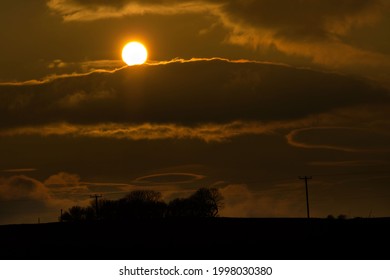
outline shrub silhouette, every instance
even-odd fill
[[[167,209],[167,216],[170,217],[192,217],[194,216],[194,212],[193,207],[194,207],[193,202],[191,199],[187,198],[176,198],[169,203]]]
[[[162,199],[161,193],[155,191],[147,190],[138,190],[130,193],[123,198],[118,201],[118,209],[117,214],[119,214],[120,218],[157,218],[161,218],[165,216],[165,212],[167,205]]]
[[[91,220],[95,219],[95,212],[93,208],[91,207],[72,206],[68,211],[65,211],[62,216],[62,220],[65,221],[82,221]]]
[[[173,217],[216,217],[223,206],[223,198],[218,189],[214,188],[200,188],[192,195],[188,198],[179,198],[174,200],[169,203],[167,215]]]
[[[118,201],[103,199],[102,198],[99,202],[99,206],[100,218],[103,220],[114,220],[118,218],[119,214],[119,212]]]
[[[193,201],[193,208],[195,216],[202,217],[215,217],[219,214],[219,209],[223,207],[223,198],[218,189],[214,188],[201,188],[195,192],[189,199]]]
[[[342,220],[346,220],[347,219],[347,215],[343,214],[339,214],[341,215],[338,215],[337,219]]]

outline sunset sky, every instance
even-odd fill
[[[298,176],[313,176],[309,183],[310,212],[313,217],[344,214],[350,217],[390,217],[390,2],[386,0],[160,0],[1,0],[0,8],[0,224],[50,222],[57,220],[61,209],[65,210],[74,205],[88,206],[92,194],[102,194],[105,199],[116,199],[133,190],[148,189],[160,191],[167,202],[176,197],[186,197],[200,187],[217,187],[224,197],[225,206],[219,215],[233,217],[306,217],[305,183]],[[128,41],[140,41],[149,51],[147,64],[128,66],[121,59],[122,48]]]

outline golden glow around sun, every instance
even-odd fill
[[[139,65],[145,63],[147,59],[148,54],[146,48],[141,43],[137,42],[133,42],[127,43],[122,50],[122,58],[125,63],[130,66],[135,65]]]

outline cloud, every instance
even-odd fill
[[[0,224],[15,223],[36,223],[38,216],[42,222],[53,222],[57,221],[60,213],[60,209],[66,210],[75,205],[85,206],[90,205],[91,200],[90,195],[99,192],[109,199],[122,196],[136,187],[127,184],[93,183],[82,182],[79,175],[65,172],[60,172],[50,176],[45,180],[41,181],[34,178],[23,175],[16,175],[8,177],[0,177]]]
[[[118,70],[124,67],[125,63],[121,60],[96,60],[76,62],[67,62],[57,59],[48,64],[48,68],[52,70],[56,70],[57,74],[60,73],[64,74],[69,73],[89,73],[95,71],[103,70],[110,71]]]
[[[140,140],[177,139],[199,139],[208,142],[218,142],[225,141],[232,138],[245,135],[256,135],[272,133],[277,129],[289,127],[289,124],[265,124],[253,122],[252,123],[238,122],[223,124],[209,124],[192,127],[183,126],[172,124],[154,124],[148,123],[139,125],[125,124],[117,124],[113,123],[109,124],[83,125],[75,125],[64,123],[40,126],[22,127],[0,131],[0,136],[28,136],[32,135],[47,136],[69,136],[99,138],[112,138],[117,139]]]
[[[0,224],[15,223],[36,223],[38,216],[42,222],[48,222],[57,221],[60,209],[70,207],[73,201],[58,197],[43,183],[33,178],[23,175],[17,175],[9,177],[0,177]]]
[[[44,182],[45,185],[49,185],[69,187],[78,186],[80,183],[80,178],[79,176],[75,174],[71,174],[66,172],[60,172],[60,173],[53,175],[46,179]]]
[[[61,15],[65,21],[90,21],[111,18],[118,18],[126,16],[142,15],[147,14],[170,15],[188,13],[207,13],[210,9],[214,9],[220,5],[220,3],[216,4],[212,2],[202,1],[139,1],[116,1],[104,2],[100,1],[60,0],[49,0],[47,3],[48,7]]]
[[[19,168],[15,169],[5,169],[0,171],[0,172],[13,173],[18,173],[33,172],[37,170],[38,169],[32,168]]]
[[[227,217],[298,217],[302,216],[302,207],[298,204],[301,198],[299,194],[297,195],[296,190],[292,189],[288,192],[282,192],[271,190],[255,192],[249,189],[247,185],[243,184],[235,184],[231,185],[228,185],[219,189],[224,199],[224,207],[219,215]]]
[[[327,1],[319,0],[315,2],[308,0],[293,0],[288,2],[282,1],[261,0],[257,1],[228,1],[222,8],[235,18],[255,26],[264,26],[279,30],[279,33],[284,33],[288,36],[288,30],[295,30],[295,33],[299,33],[306,37],[311,37],[318,38],[321,36],[326,37],[330,36],[330,32],[338,34],[343,34],[353,27],[370,23],[375,22],[380,13],[384,3],[380,0],[369,1],[365,0],[356,0]]]
[[[74,202],[78,204],[85,205],[89,204],[90,196],[97,190],[102,191],[103,188],[106,192],[110,191],[111,192],[118,189],[117,186],[113,186],[106,184],[103,186],[97,186],[84,182],[82,182],[79,175],[65,172],[60,172],[50,176],[42,183],[49,188],[52,193],[56,196],[56,198],[69,200]]]
[[[351,32],[363,27],[369,27],[380,24],[380,20],[388,15],[390,6],[385,0],[321,0],[317,1],[303,0],[280,1],[270,0],[246,1],[235,0],[231,1],[224,0],[216,1],[112,1],[108,3],[97,0],[93,1],[69,0],[51,0],[47,2],[50,9],[61,15],[65,21],[89,21],[107,18],[118,18],[139,15],[160,15],[169,16],[186,13],[206,15],[214,19],[214,25],[222,25],[226,31],[225,42],[232,44],[245,46],[264,51],[272,49],[293,56],[302,56],[310,59],[315,63],[337,68],[355,65],[364,65],[390,67],[390,57],[375,51],[363,48],[356,44],[351,43],[348,36]]]
[[[248,131],[265,132],[264,126],[272,122],[281,122],[304,119],[314,115],[323,114],[342,108],[348,108],[361,105],[370,106],[389,103],[388,91],[374,86],[365,81],[332,73],[326,73],[284,66],[254,62],[239,62],[214,59],[130,67],[115,71],[96,72],[72,76],[66,76],[37,84],[13,85],[0,85],[0,129],[3,135],[14,133],[14,128],[21,128],[24,134],[37,128],[43,128],[42,134],[58,133],[69,134],[69,131],[92,136],[93,134],[136,139],[137,133],[150,135],[145,138],[153,139],[155,134],[169,135],[177,133],[185,137],[194,134],[206,139],[208,134],[212,138],[223,129],[229,138],[236,132],[244,134]]]
[[[51,74],[41,79],[37,79],[24,81],[0,82],[0,87],[18,87],[33,86],[46,84],[56,80],[59,80],[68,78],[72,78],[83,77],[88,76],[94,73],[112,73],[123,68],[125,67],[122,67],[122,68],[109,70],[105,69],[91,69],[91,71],[85,71],[83,70],[79,72],[68,73],[68,72],[61,74]],[[83,63],[79,64],[77,65],[83,65]]]
[[[40,182],[36,180],[23,175],[19,175],[17,176],[12,176],[8,178],[0,178],[0,183],[1,187],[0,192],[0,197],[7,200],[20,199],[46,200],[51,199],[47,188]]]
[[[67,67],[67,63],[66,63],[59,59],[57,59],[53,61],[47,66],[51,69],[59,68],[63,68]]]
[[[164,196],[173,193],[180,193],[181,191],[178,185],[186,184],[201,180],[205,176],[188,173],[175,173],[153,174],[137,178],[128,183],[124,182],[88,182],[82,181],[79,175],[65,172],[59,172],[59,173],[49,176],[43,183],[57,198],[68,199],[79,205],[88,205],[90,200],[90,196],[97,193],[101,195],[106,199],[117,199],[132,191],[137,190],[141,188],[145,188],[163,192]]]
[[[9,177],[0,177],[0,200],[19,201],[38,201],[47,206],[48,207],[56,206],[63,204],[69,205],[73,201],[87,201],[87,198],[92,191],[89,188],[88,184],[80,181],[80,177],[76,174],[72,174],[66,172],[62,172],[49,176],[46,180],[40,181],[24,175],[16,175]]]
[[[138,125],[130,124],[112,123],[108,123],[89,125],[77,125],[65,123],[52,124],[41,126],[37,126],[21,127],[0,131],[0,136],[6,137],[19,136],[66,136],[96,138],[103,138],[137,140],[187,139],[196,139],[208,142],[223,142],[228,141],[236,137],[240,137],[250,135],[270,135],[280,133],[288,132],[286,136],[288,143],[297,147],[308,147],[308,145],[301,143],[294,138],[300,131],[312,129],[323,129],[322,125],[360,125],[368,130],[372,129],[370,126],[371,122],[376,117],[370,118],[368,117],[362,121],[355,116],[348,116],[348,114],[344,114],[344,118],[336,115],[338,112],[331,112],[294,120],[259,122],[246,122],[238,121],[220,124],[215,123],[193,126],[188,126],[173,124],[158,124],[146,123]],[[383,134],[387,126],[381,123],[374,128],[378,130],[377,134]],[[336,146],[327,146],[327,148],[339,149]],[[372,142],[371,147],[376,145]]]
[[[250,61],[231,61],[219,59],[197,59],[189,61],[181,60],[126,68],[110,72],[95,72],[88,74],[63,77],[35,85],[0,85],[0,137],[25,136],[61,136],[139,140],[184,139],[197,139],[207,142],[220,142],[243,136],[279,134],[286,135],[289,144],[298,148],[332,149],[342,151],[362,151],[387,150],[385,134],[389,127],[389,92],[363,80],[337,74],[300,69],[282,65],[267,64]],[[384,140],[380,143],[366,140],[371,130],[376,132],[374,136]],[[342,127],[349,128],[357,138],[341,136]],[[309,134],[326,134],[320,140]],[[357,139],[363,139],[359,147],[352,143]],[[366,132],[366,136],[356,135],[358,130]]]
[[[388,163],[387,161],[377,160],[350,160],[346,161],[317,161],[309,162],[308,164],[313,166],[328,167],[361,167],[378,166],[387,165]]]
[[[200,180],[204,178],[204,176],[202,175],[187,173],[163,173],[159,174],[155,174],[144,176],[137,178],[133,181],[133,183],[138,184],[176,184],[191,183]]]
[[[381,0],[370,1],[366,0],[316,1],[315,3],[309,0],[302,1],[294,0],[288,2],[282,1],[261,0],[255,1],[212,1],[200,0],[196,1],[160,0],[139,1],[131,0],[102,1],[98,0],[87,1],[79,0],[48,0],[47,4],[49,8],[61,15],[65,21],[87,21],[107,18],[149,14],[170,15],[185,13],[209,13],[217,15],[221,13],[230,17],[232,21],[241,22],[255,26],[262,26],[287,30],[291,29],[306,35],[316,37],[320,35],[326,36],[327,31],[332,31],[337,34],[343,34],[353,27],[377,22],[383,8],[388,6]]]
[[[382,74],[388,72],[390,68],[390,56],[373,47],[381,39],[373,38],[365,38],[374,42],[369,48],[360,42],[351,40],[351,33],[358,33],[358,29],[372,28],[374,34],[376,31],[373,26],[380,25],[380,21],[388,15],[390,11],[388,3],[380,0],[374,1],[365,0],[357,1],[344,0],[340,1],[301,1],[297,0],[289,1],[277,1],[261,0],[259,1],[230,1],[223,7],[223,11],[219,12],[221,24],[229,31],[225,38],[226,43],[252,48],[262,54],[277,52],[287,55],[288,59],[304,61],[308,64],[319,65],[328,69],[336,69],[347,73],[351,73],[372,78],[388,86],[387,78]]]
[[[337,150],[345,152],[390,152],[390,134],[386,131],[380,131],[364,128],[334,127],[316,127],[312,128],[302,128],[291,131],[286,137],[289,144],[296,147],[311,149],[326,149]]]

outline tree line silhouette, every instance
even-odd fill
[[[116,221],[120,221],[134,219],[148,219],[174,217],[214,217],[218,216],[219,211],[223,206],[223,198],[217,188],[204,187],[200,188],[187,198],[177,198],[167,203],[163,200],[160,192],[149,190],[136,190],[129,193],[121,199],[115,200],[102,199],[97,203],[92,202],[90,206],[85,207],[77,206],[73,206],[63,213],[59,220],[66,222],[77,221],[91,221],[95,220]]]

